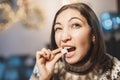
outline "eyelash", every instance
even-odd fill
[[[78,28],[82,26],[78,23],[74,23],[74,25],[73,23],[71,27],[74,28]],[[62,28],[58,27],[57,27],[53,30],[56,32],[58,30],[62,30]]]
[[[57,30],[62,30],[62,28],[58,27],[54,29],[55,33]]]
[[[74,28],[78,28],[82,26],[81,25],[77,23],[76,23],[72,24],[73,29]]]

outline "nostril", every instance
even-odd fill
[[[64,42],[66,42],[70,40],[72,38],[69,36],[64,36],[61,41]]]

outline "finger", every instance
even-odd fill
[[[45,58],[43,57],[43,53],[41,51],[37,51],[36,54],[36,62],[38,62],[40,64],[44,64],[45,62]]]
[[[47,57],[47,53],[45,52],[47,52],[46,49],[47,48],[44,48],[40,51],[43,53],[43,57]]]
[[[57,54],[59,52],[61,52],[59,51],[63,48],[58,48],[52,51],[53,55]]]
[[[38,59],[42,57],[46,58],[44,57],[46,57],[46,53],[43,51],[37,51],[36,54],[36,58]]]
[[[49,48],[48,51],[50,54],[51,52],[50,59],[51,61],[54,57],[55,56]]]
[[[50,55],[50,54],[47,49],[43,48],[41,51],[37,51],[37,55],[39,55],[38,59],[39,58],[41,58],[42,57],[46,59],[49,59]]]
[[[50,60],[51,56],[52,53],[47,49],[44,48],[43,51],[45,54],[44,56],[46,60]]]
[[[41,51],[37,51],[36,54],[36,59],[39,59],[42,55]]]
[[[52,61],[52,62],[54,66],[56,62],[62,57],[63,57],[64,54],[60,53],[61,54],[57,54],[55,55],[53,60]]]

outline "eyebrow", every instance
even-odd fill
[[[74,17],[70,18],[69,22],[73,19],[77,19],[83,22],[83,23],[85,22],[81,19],[77,17]],[[55,25],[61,25],[61,23],[60,22],[56,22]]]
[[[72,17],[72,19],[71,17],[69,21],[71,21],[73,19],[77,19],[83,22],[84,24],[84,21],[80,18],[76,17]]]
[[[60,22],[56,22],[55,25],[57,24],[60,25],[62,24]]]

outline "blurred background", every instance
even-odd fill
[[[36,52],[44,47],[48,48],[49,47],[50,37],[50,33],[53,19],[56,12],[61,6],[67,4],[75,2],[83,2],[87,4],[94,10],[98,17],[104,32],[104,38],[106,42],[107,49],[107,53],[108,53],[120,59],[120,0],[49,0],[0,0],[0,80],[29,80],[30,75],[31,75],[35,62],[35,54]]]

